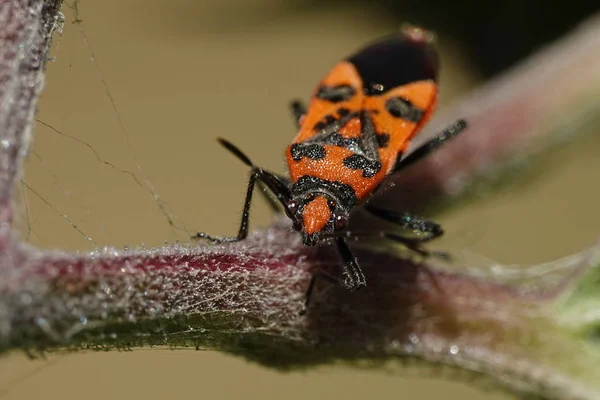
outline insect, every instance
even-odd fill
[[[438,95],[437,75],[438,61],[431,34],[417,27],[407,27],[400,32],[374,42],[335,66],[319,83],[307,108],[299,101],[292,102],[291,106],[299,131],[286,153],[290,177],[283,177],[264,170],[257,166],[239,149],[223,138],[218,141],[247,165],[252,168],[238,234],[234,237],[215,237],[200,232],[193,238],[204,238],[218,243],[239,241],[247,238],[250,207],[255,183],[275,194],[275,200],[267,196],[274,208],[281,207],[292,221],[294,230],[301,232],[305,246],[312,246],[324,240],[334,242],[342,258],[342,273],[339,279],[324,273],[315,273],[308,287],[303,313],[308,305],[317,275],[334,280],[349,290],[357,290],[366,286],[366,279],[357,260],[347,243],[347,239],[368,236],[379,237],[401,243],[411,250],[426,256],[431,254],[420,245],[443,234],[442,228],[436,223],[419,216],[381,208],[367,201],[387,177],[400,171],[420,160],[465,129],[467,125],[464,120],[459,120],[407,156],[406,152],[411,140],[429,120],[436,107]],[[415,237],[406,237],[390,232],[357,232],[348,230],[347,225],[352,212],[360,206],[372,215],[419,234]]]

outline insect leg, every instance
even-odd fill
[[[443,252],[433,252],[422,248],[420,244],[431,239],[425,238],[407,238],[403,236],[397,234],[385,232],[381,232],[380,236],[386,239],[400,243],[412,251],[425,257],[437,256],[445,259],[449,259],[449,255]]]
[[[416,253],[424,257],[436,256],[447,260],[451,258],[447,253],[441,252],[435,252],[429,251],[421,247],[420,244],[431,239],[428,238],[408,238],[394,233],[379,231],[369,232],[340,231],[333,234],[329,237],[360,238],[358,237],[375,238],[382,238],[399,243]]]
[[[273,212],[279,213],[284,209],[282,208],[280,202],[275,199],[267,193],[268,187],[263,181],[259,180],[258,183],[260,190],[261,195],[265,198],[268,203]],[[289,187],[291,186],[291,181],[286,177],[276,174],[270,173],[286,186]]]
[[[307,111],[306,107],[301,101],[297,100],[291,102],[290,106],[295,120],[298,128],[300,128],[300,122],[301,118],[305,115]]]
[[[447,127],[435,137],[418,148],[405,158],[400,160],[396,165],[393,171],[394,173],[409,166],[420,160],[440,147],[449,140],[456,136],[467,127],[467,122],[461,119],[452,124]]]
[[[289,198],[289,190],[287,189],[292,183],[286,178],[262,170],[263,174],[263,179],[259,179],[258,182],[261,189],[261,193],[275,212],[279,212],[281,210],[280,206],[272,197],[265,193],[265,189],[271,187],[274,193],[284,193]],[[245,164],[250,167],[258,171],[261,168],[256,167],[249,157],[245,154],[236,146],[227,140],[222,138],[217,138],[218,142],[233,154]],[[270,183],[269,185],[264,181],[268,179]],[[279,201],[283,200],[277,195]]]
[[[367,203],[365,206],[365,210],[377,217],[398,225],[404,229],[411,230],[415,232],[422,233],[428,235],[418,238],[422,242],[432,240],[443,235],[444,232],[440,225],[434,222],[419,216],[404,212],[401,213],[391,210],[384,209]]]
[[[242,240],[247,237],[248,230],[249,214],[252,198],[254,186],[261,172],[254,170],[250,176],[248,184],[247,192],[244,204],[240,226],[237,237],[215,237],[201,232],[192,237],[192,239],[200,239],[204,238],[216,243],[234,242]]]
[[[305,301],[303,306],[298,315],[304,315],[307,310],[311,300],[314,286],[318,278],[321,278],[330,283],[340,284],[338,280],[329,274],[323,271],[319,270],[319,271],[313,273],[306,292],[305,297]]]
[[[289,189],[274,175],[259,168],[254,167],[250,176],[245,200],[242,215],[240,226],[237,236],[233,237],[216,237],[203,233],[197,233],[192,239],[202,239],[204,238],[216,243],[235,242],[247,238],[248,230],[250,209],[254,186],[257,181],[261,182],[273,192],[281,203],[285,206],[285,202],[289,197]]]
[[[339,282],[343,287],[349,290],[354,291],[358,290],[366,286],[366,279],[354,255],[343,237],[336,237],[336,244],[343,261],[343,273],[342,271],[343,279]]]
[[[343,268],[342,273],[343,279],[340,280],[332,276],[327,272],[320,270],[314,273],[312,277],[306,292],[305,301],[304,305],[299,314],[301,315],[305,314],[310,302],[315,284],[318,278],[321,278],[331,283],[336,283],[349,290],[356,291],[366,286],[366,279],[355,257],[343,237],[335,237],[336,244],[343,261],[342,268]]]

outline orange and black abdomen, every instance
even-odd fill
[[[340,183],[352,187],[357,200],[362,200],[374,191],[383,178],[392,171],[397,160],[406,150],[412,138],[428,120],[435,108],[437,97],[437,78],[438,64],[437,55],[430,41],[425,38],[422,31],[412,28],[400,34],[387,37],[372,44],[342,62],[338,63],[320,83],[312,96],[307,113],[301,121],[300,131],[287,151],[287,159],[292,180],[296,182],[306,176],[321,180]]]

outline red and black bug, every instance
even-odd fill
[[[275,194],[277,202],[268,197],[274,209],[281,206],[293,223],[293,228],[302,233],[304,245],[311,246],[323,240],[334,241],[343,260],[342,279],[334,279],[347,289],[357,290],[367,285],[364,275],[345,239],[363,236],[377,236],[401,243],[410,249],[423,255],[431,254],[419,245],[443,234],[440,225],[419,216],[385,209],[367,203],[368,197],[374,193],[385,178],[416,162],[465,129],[467,124],[464,120],[459,120],[407,156],[405,154],[411,140],[421,129],[435,110],[438,94],[437,76],[438,58],[429,33],[419,28],[409,27],[399,33],[374,42],[334,67],[317,86],[307,109],[298,101],[292,103],[292,110],[300,131],[286,152],[290,178],[279,176],[259,168],[234,145],[223,139],[218,139],[221,144],[252,168],[239,231],[236,237],[213,237],[204,233],[197,234],[194,238],[205,238],[217,243],[238,241],[247,238],[250,206],[254,187],[257,181]],[[375,216],[421,234],[419,237],[404,237],[395,233],[379,232],[366,234],[347,230],[348,218],[358,206]],[[315,274],[308,288],[305,307],[308,303],[317,274]]]

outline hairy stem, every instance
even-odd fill
[[[85,254],[41,251],[19,242],[12,230],[14,187],[19,178],[21,161],[28,148],[34,107],[43,81],[43,68],[51,33],[59,24],[58,1],[0,2],[0,44],[0,265],[0,353],[21,349],[30,352],[63,349],[110,349],[157,345],[214,349],[242,355],[265,365],[283,369],[297,368],[337,361],[418,359],[431,364],[443,364],[486,376],[509,390],[548,399],[593,399],[600,395],[598,294],[600,251],[598,246],[553,263],[516,270],[503,266],[466,275],[467,265],[454,266],[411,258],[411,254],[395,248],[381,248],[381,243],[353,243],[369,284],[366,289],[353,294],[327,282],[318,282],[308,314],[302,317],[298,315],[311,274],[320,268],[335,274],[340,262],[328,246],[307,249],[282,221],[240,243],[223,246],[175,245],[154,249],[118,250],[109,248]],[[600,86],[599,23],[596,19],[517,69],[485,87],[433,123],[433,127],[464,116],[471,122],[470,131],[425,162],[415,165],[401,181],[405,197],[390,193],[389,200],[408,199],[416,205],[432,202],[439,204],[468,192],[471,183],[497,178],[515,154],[528,157],[589,129],[599,113],[596,95]]]

